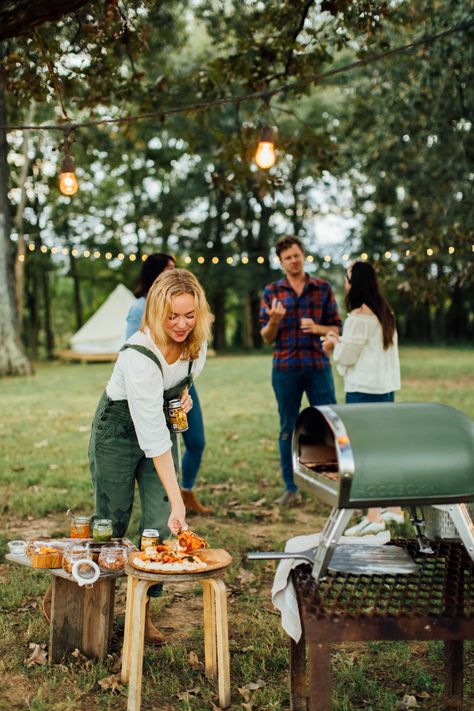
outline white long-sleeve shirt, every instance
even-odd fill
[[[333,358],[338,371],[344,378],[344,392],[359,392],[377,394],[383,394],[400,389],[400,368],[398,351],[397,332],[394,333],[393,344],[385,351],[383,347],[383,334],[381,324],[376,316],[351,312],[344,323],[343,334],[334,349]]]
[[[159,456],[171,448],[171,440],[163,408],[163,391],[176,385],[184,379],[188,373],[189,361],[178,360],[169,365],[149,334],[138,331],[126,343],[144,346],[150,350],[159,358],[163,371],[163,375],[155,362],[141,353],[131,349],[120,352],[110,379],[106,387],[106,393],[113,400],[127,400],[140,447],[148,458]],[[207,350],[207,344],[202,344],[198,358],[193,362],[191,372],[195,380],[204,366]]]

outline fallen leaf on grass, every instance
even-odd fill
[[[53,463],[49,465],[49,469],[53,471],[59,469],[59,465]]]
[[[25,470],[25,466],[23,465],[11,465],[11,470],[15,472],[20,472]]]
[[[244,586],[250,585],[252,583],[256,580],[256,575],[253,573],[244,569],[244,568],[240,567],[239,570],[239,575],[236,577],[241,581],[241,585]]]
[[[45,440],[40,440],[42,441],[35,442],[33,446],[36,448],[42,448],[48,446],[48,440],[44,439]]]
[[[188,663],[190,667],[194,670],[202,669],[204,665],[203,664],[199,659],[197,654],[195,651],[191,651],[188,656]]]
[[[250,504],[253,507],[259,507],[266,503],[267,499],[264,497]]]
[[[191,697],[196,697],[200,692],[200,687],[194,687],[194,688],[187,690],[183,692],[179,692],[176,696],[177,697],[179,701],[183,701],[188,702]]]
[[[404,710],[418,707],[418,703],[414,695],[405,694],[402,700],[398,705],[398,708],[404,711]]]
[[[247,689],[251,691],[254,691],[259,689],[265,687],[266,683],[263,679],[259,678],[256,682],[250,682],[246,684],[241,688],[243,689]]]
[[[31,667],[35,665],[43,665],[47,664],[47,653],[45,644],[38,644],[33,642],[29,644],[29,648],[33,650],[31,654],[26,663],[26,667]]]
[[[78,431],[81,432],[86,432],[90,431],[91,428],[90,425],[82,425],[78,427]]]
[[[104,690],[113,692],[122,690],[122,685],[120,679],[120,674],[113,674],[109,676],[102,679],[98,681],[98,685]]]

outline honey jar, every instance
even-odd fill
[[[69,536],[71,538],[88,539],[90,536],[90,521],[89,517],[83,516],[76,516],[71,519],[70,525]]]
[[[188,431],[188,424],[187,417],[182,407],[180,399],[174,399],[169,401],[167,406],[168,414],[168,421],[171,431],[178,433]]]

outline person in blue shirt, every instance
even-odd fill
[[[189,392],[192,398],[193,406],[187,416],[188,422],[188,430],[182,434],[186,449],[182,461],[182,471],[181,492],[187,513],[206,515],[213,512],[212,507],[203,505],[197,498],[194,489],[205,446],[205,439],[203,417],[195,385],[192,385]],[[146,298],[149,290],[155,280],[163,271],[176,268],[175,259],[171,255],[164,253],[153,253],[144,261],[141,271],[139,284],[135,291],[136,301],[130,308],[127,317],[126,340],[139,329],[145,309]]]

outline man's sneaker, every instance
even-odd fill
[[[395,523],[400,524],[404,523],[405,519],[403,513],[394,512],[389,510],[383,510],[381,513],[381,518],[386,522],[391,522]]]
[[[283,495],[279,497],[275,500],[275,503],[281,506],[292,507],[296,506],[300,506],[303,502],[301,494],[297,491],[293,492],[294,491],[285,491]]]
[[[376,534],[384,530],[385,530],[385,524],[383,521],[379,522],[373,522],[369,521],[367,517],[364,517],[359,523],[354,526],[350,528],[345,530],[344,535],[346,537],[371,535]]]

